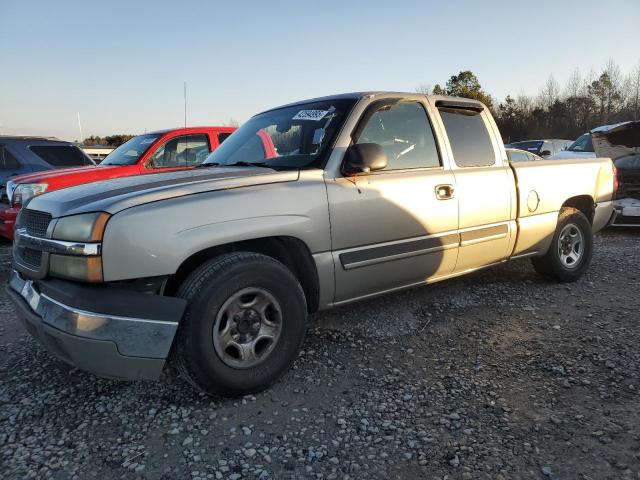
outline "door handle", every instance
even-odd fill
[[[446,200],[450,199],[454,197],[454,189],[453,185],[447,184],[443,184],[435,186],[435,191],[436,197],[440,200]]]

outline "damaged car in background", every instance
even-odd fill
[[[614,205],[617,215],[613,226],[640,226],[640,121],[631,121],[612,125],[603,126],[592,130],[594,148],[598,156],[605,156],[613,159],[617,174],[617,190]]]

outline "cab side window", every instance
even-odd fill
[[[462,109],[439,108],[439,112],[449,139],[455,163],[460,167],[467,167],[490,166],[495,164],[496,157],[492,141],[481,114],[477,111]]]
[[[392,170],[439,167],[441,163],[433,132],[425,109],[419,102],[411,101],[401,101],[393,104],[384,103],[375,110],[369,117],[366,124],[357,138],[356,143],[378,143],[387,154],[388,164],[385,170]]]
[[[200,164],[208,155],[210,151],[207,135],[203,134],[195,134],[176,137],[171,139],[166,142],[155,151],[151,157],[148,164],[148,168],[174,168],[194,166]]]

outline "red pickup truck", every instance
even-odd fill
[[[165,130],[148,133],[134,137],[109,154],[100,165],[35,172],[14,177],[7,182],[6,189],[8,203],[0,203],[0,236],[13,240],[13,228],[16,217],[22,204],[32,196],[55,190],[112,178],[170,171],[194,167],[199,164],[224,140],[234,131],[235,127],[191,127]],[[263,141],[263,149],[267,147]]]

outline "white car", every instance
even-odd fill
[[[594,158],[596,157],[591,136],[591,133],[586,133],[582,135],[566,149],[551,156],[550,159],[563,159],[586,158]]]
[[[552,139],[539,139],[537,140],[529,140],[514,142],[505,145],[506,148],[511,148],[526,151],[543,158],[553,158],[553,155],[559,153],[567,148],[574,143],[572,140]]]

